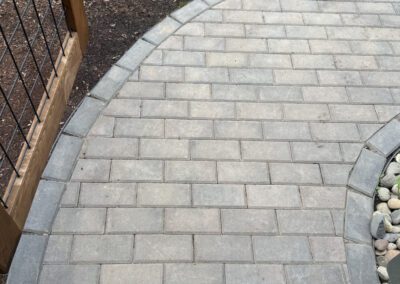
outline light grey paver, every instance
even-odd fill
[[[220,214],[218,209],[203,209],[195,208],[197,209],[187,208],[166,208],[165,211],[165,224],[164,228],[166,233],[181,233],[179,234],[198,233],[206,234],[209,233],[219,233],[221,230],[220,218]]]
[[[164,97],[164,84],[162,83],[144,82],[126,82],[122,88],[121,89],[118,95],[118,98],[133,98],[131,99],[140,98],[160,98]]]
[[[191,146],[191,159],[200,159],[223,160],[240,160],[240,147],[238,141],[226,141],[204,140],[193,140]]]
[[[303,142],[293,142],[292,145],[293,157],[294,161],[306,162],[315,161],[319,161],[340,162],[342,159],[340,151],[339,144],[337,143],[325,143]]]
[[[161,161],[143,160],[114,160],[112,162],[110,178],[113,181],[161,181],[163,178],[163,166]]]
[[[163,206],[174,207],[188,206],[191,202],[190,186],[183,184],[161,184],[150,183],[146,184],[139,184],[138,189],[138,195],[137,199],[138,205],[142,206],[146,206],[163,207]]]
[[[169,161],[165,163],[165,177],[166,181],[173,182],[216,182],[216,163],[208,161],[173,161],[169,162]]]
[[[349,174],[352,168],[352,165],[340,164],[321,164],[320,166],[324,184],[331,185],[346,185],[348,180]]]
[[[246,189],[249,208],[298,208],[301,206],[301,201],[299,191],[297,186],[275,185],[247,185]]]
[[[137,119],[121,118],[117,118],[114,133],[116,137],[163,137],[164,133],[164,121],[160,119]]]
[[[346,188],[342,187],[327,187],[305,186],[301,186],[300,189],[301,196],[304,207],[309,208],[344,208],[346,200]]]
[[[99,277],[100,265],[45,265],[42,269],[39,284],[50,284],[54,283],[67,284],[77,284],[82,283],[93,284],[97,283]]]
[[[222,233],[227,234],[270,234],[277,233],[278,229],[277,227],[277,223],[275,219],[275,214],[273,210],[253,209],[224,209],[221,214],[222,222]]]
[[[284,269],[282,265],[245,264],[228,264],[225,266],[226,284],[238,284],[245,283],[260,284],[264,283],[268,279],[272,283],[281,284],[285,283]]]
[[[155,46],[152,44],[146,41],[139,39],[121,58],[117,63],[117,65],[126,68],[126,69],[134,71],[139,65],[151,52],[154,48]]]
[[[85,147],[83,153],[84,157],[87,158],[113,159],[120,158],[136,158],[138,155],[138,143],[137,139],[127,138],[112,138],[96,137],[86,139]]]
[[[189,156],[189,142],[186,140],[162,139],[141,139],[140,144],[140,158],[157,159],[168,159],[172,158],[179,159],[187,159]]]
[[[161,264],[106,264],[101,267],[100,283],[106,284],[107,283],[114,283],[118,284],[129,283],[144,283],[161,284],[162,282],[163,268]]]
[[[195,251],[195,260],[205,262],[233,262],[244,261],[248,262],[253,260],[253,255],[251,245],[251,240],[250,236],[240,236],[218,235],[215,236],[211,235],[195,235],[194,239]]]
[[[321,210],[277,210],[277,215],[279,227],[281,232],[288,234],[297,234],[301,233],[306,234],[333,234],[333,224],[330,213],[329,211]]]
[[[319,167],[315,164],[302,164],[298,163],[294,164],[284,163],[271,163],[270,166],[271,177],[272,183],[277,183],[277,184],[281,183],[308,184],[320,184],[322,181]]]
[[[324,262],[345,262],[346,259],[345,254],[345,250],[343,240],[341,237],[310,237],[310,245],[314,260]]]
[[[106,208],[61,208],[58,213],[55,219],[52,229],[53,233],[69,233],[74,234],[78,233],[83,234],[99,233],[100,234],[104,232],[106,212]]]
[[[263,262],[277,262],[281,263],[300,262],[311,261],[312,257],[310,250],[308,241],[306,237],[298,236],[254,236],[253,238],[254,254],[255,259],[258,263]],[[286,248],[283,251],[282,248]]]
[[[136,203],[136,185],[128,183],[82,183],[79,198],[79,204],[86,207],[100,207],[127,206],[134,206]]]
[[[109,208],[107,214],[106,232],[114,234],[115,233],[160,233],[163,228],[163,210],[158,208]]]
[[[201,118],[217,119],[228,118],[235,118],[235,107],[234,103],[228,102],[190,102],[190,117]]]
[[[188,283],[199,284],[219,284],[223,283],[223,264],[166,264],[165,269],[165,284],[184,284]]]
[[[46,251],[45,253],[43,262],[46,263],[66,263],[68,262],[72,246],[72,242],[73,236],[71,235],[51,235],[48,240]]]
[[[286,270],[290,283],[296,284],[307,283],[311,283],[318,282],[321,278],[326,283],[342,283],[342,284],[346,283],[342,274],[342,270],[340,265],[295,265],[286,266]]]
[[[67,184],[66,183],[66,188],[63,194],[60,202],[60,206],[63,207],[74,207],[76,206],[78,202],[78,198],[80,189],[80,183],[76,182],[71,182]]]
[[[71,255],[71,262],[88,263],[127,263],[132,261],[133,251],[133,236],[125,235],[78,235],[74,237]]]
[[[266,163],[254,162],[218,162],[218,181],[226,183],[269,183],[269,178],[268,169]]]
[[[79,159],[72,174],[71,180],[76,181],[83,181],[92,182],[90,181],[104,182],[108,181],[110,169],[111,162],[110,160],[90,159]]]
[[[113,99],[104,110],[103,113],[105,115],[110,115],[116,117],[139,117],[140,115],[140,102],[139,100],[119,99]]]
[[[204,120],[166,120],[165,125],[165,136],[169,138],[211,138],[213,135],[213,125],[212,121]]]
[[[218,138],[241,138],[246,139],[244,138],[255,139],[262,139],[262,131],[260,122],[256,121],[215,121],[215,136]]]
[[[266,139],[283,140],[292,140],[290,139],[299,140],[307,140],[311,139],[311,136],[309,126],[307,123],[299,122],[263,122],[264,135]]]
[[[136,235],[135,244],[134,261],[137,262],[188,262],[192,261],[193,257],[193,250],[192,235]]]
[[[244,186],[242,185],[235,185],[213,184],[193,184],[192,187],[193,205],[200,207],[244,207],[246,206]]]

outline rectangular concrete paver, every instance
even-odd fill
[[[253,239],[254,254],[255,259],[258,263],[263,262],[280,262],[278,263],[302,262],[311,261],[312,258],[307,237],[299,236],[254,236]]]
[[[235,262],[242,261],[249,262],[253,260],[253,256],[251,244],[251,240],[250,236],[239,236],[219,235],[215,236],[211,235],[195,235],[194,239],[195,251],[195,260],[203,262]]]
[[[162,264],[107,264],[101,266],[100,283],[104,284],[109,283],[143,283],[162,284],[163,267]]]
[[[192,235],[135,235],[135,241],[134,262],[189,262],[193,260],[193,250]]]
[[[88,263],[128,263],[132,261],[133,253],[133,243],[134,237],[127,235],[79,235],[74,237],[73,245],[71,255],[71,262]]]

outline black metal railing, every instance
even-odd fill
[[[71,34],[66,21],[65,9],[61,0],[0,0],[0,126],[0,203],[7,208],[7,198],[9,194],[6,189],[11,189],[16,178],[20,176],[19,169],[27,151],[31,146],[31,138],[34,128],[38,125],[45,100],[50,99],[50,90],[54,80],[58,76],[57,68],[60,63],[59,54],[65,56],[65,47]]]

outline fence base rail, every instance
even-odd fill
[[[24,158],[20,160],[21,165],[19,171],[20,177],[14,177],[15,181],[12,187],[7,189],[7,201],[8,209],[0,208],[0,272],[6,272],[28,214],[42,173],[45,167],[54,141],[58,133],[60,124],[83,56],[78,34],[74,32],[69,40],[65,49],[65,56],[60,52],[58,59],[60,62],[57,72],[59,77],[55,77],[52,85],[49,91],[50,99],[44,99],[40,106],[42,109],[40,120],[40,124],[36,119],[36,127],[31,127],[35,130],[31,133],[31,148],[26,150]]]

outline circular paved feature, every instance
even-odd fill
[[[400,121],[395,119],[365,143],[368,138],[400,112],[400,29],[393,27],[399,5],[390,3],[275,0],[248,0],[204,1],[197,0],[173,14],[149,32],[123,56],[94,89],[67,125],[53,153],[43,178],[38,193],[54,203],[47,218],[35,218],[35,208],[44,208],[36,198],[27,225],[14,262],[22,261],[25,251],[37,250],[37,259],[22,274],[14,264],[9,279],[34,275],[43,283],[63,282],[72,283],[228,283],[305,283],[377,283],[374,254],[368,229],[374,190],[392,145],[382,144],[382,137],[399,133],[385,130]],[[47,188],[62,188],[65,182],[66,188],[58,210],[57,195]]]

